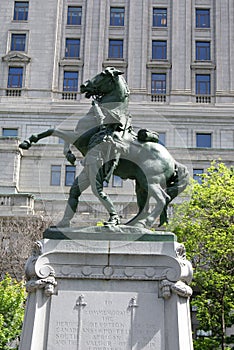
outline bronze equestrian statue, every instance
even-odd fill
[[[137,202],[139,210],[136,216],[125,225],[145,227],[151,227],[160,215],[160,225],[167,221],[167,206],[173,199],[185,189],[189,181],[189,174],[187,168],[175,160],[164,146],[157,143],[157,134],[144,129],[135,134],[131,124],[131,117],[128,111],[129,89],[122,75],[123,73],[113,67],[109,67],[81,85],[80,90],[88,98],[93,97],[92,105],[88,113],[79,120],[74,131],[69,131],[58,129],[50,129],[37,135],[33,135],[27,140],[23,141],[19,146],[23,149],[28,149],[31,145],[48,136],[56,136],[65,140],[64,152],[67,159],[74,165],[75,157],[70,150],[69,146],[73,144],[84,156],[84,168],[75,180],[71,188],[63,219],[56,226],[61,227],[67,227],[76,212],[81,193],[91,185],[92,191],[99,199],[110,215],[107,225],[118,225],[120,220],[113,203],[103,189],[103,181],[108,180],[113,173],[121,178],[135,180]],[[154,198],[154,208],[150,211],[150,198]]]

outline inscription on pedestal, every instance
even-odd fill
[[[164,349],[163,328],[164,330],[163,307],[163,303],[162,299],[158,299],[156,294],[148,293],[87,292],[83,291],[78,293],[73,291],[69,292],[61,291],[57,296],[52,296],[51,311],[51,318],[49,324],[48,345],[46,350],[123,350],[133,350],[138,349],[145,350]],[[160,314],[160,318],[156,317]]]
[[[73,346],[72,349],[74,348],[75,350],[77,343],[77,336],[78,326],[77,322],[68,321],[64,321],[60,320],[55,323],[55,337],[54,342],[58,349],[63,349]]]

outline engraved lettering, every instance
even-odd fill
[[[79,308],[74,307],[72,303],[72,310],[69,316],[70,320],[67,318],[54,320],[53,333],[53,341],[59,350],[77,350],[77,348],[87,350],[114,350],[127,349],[133,344],[141,349],[149,350],[159,349],[163,341],[159,332],[160,326],[159,322],[155,324],[155,320],[152,316],[147,322],[142,316],[145,312],[142,305],[142,301],[137,297],[136,302],[138,308],[129,307],[129,300],[132,300],[132,295],[128,292],[126,297],[106,293],[106,298],[98,298],[96,294],[82,291],[86,304],[79,315]],[[137,312],[132,319],[132,311]],[[77,302],[77,293],[73,300]],[[147,299],[144,305],[147,305]],[[95,298],[91,298],[94,294]]]

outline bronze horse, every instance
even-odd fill
[[[122,178],[135,180],[137,202],[139,210],[136,216],[125,224],[134,226],[151,227],[160,215],[160,225],[167,221],[167,206],[175,197],[185,189],[189,181],[189,174],[186,167],[174,160],[166,148],[158,143],[139,141],[131,129],[130,117],[128,111],[129,89],[120,71],[112,67],[108,67],[98,75],[82,84],[80,90],[88,98],[93,97],[102,113],[97,113],[94,103],[87,115],[80,119],[74,131],[69,131],[58,129],[50,129],[37,135],[33,135],[19,146],[25,150],[41,139],[53,135],[65,140],[65,155],[70,162],[74,164],[75,158],[69,149],[69,145],[73,144],[86,158],[89,153],[90,140],[95,139],[95,135],[101,135],[104,128],[104,138],[97,137],[96,149],[104,155],[104,163],[110,163],[109,169],[112,168],[114,174]],[[115,210],[113,204],[103,191],[103,176],[99,176],[99,180],[93,185],[85,169],[76,179],[71,188],[64,216],[58,226],[68,226],[77,209],[79,198],[82,193],[90,184],[95,195],[99,198],[111,215],[115,215]],[[105,132],[112,128],[111,134],[112,146],[107,143]],[[111,150],[119,149],[114,156],[106,155]],[[102,163],[96,169],[95,178],[97,179],[97,169],[102,169],[106,165]],[[151,198],[153,201],[154,209],[149,211]],[[116,219],[115,224],[120,222]]]

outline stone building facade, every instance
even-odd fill
[[[61,140],[51,137],[41,141],[27,151],[21,151],[18,147],[20,140],[52,127],[74,128],[78,120],[87,113],[90,103],[79,91],[80,84],[110,65],[123,70],[131,92],[130,109],[135,130],[142,127],[158,131],[161,140],[177,160],[187,165],[192,176],[203,173],[213,159],[221,159],[228,165],[233,164],[234,131],[233,126],[234,98],[234,2],[227,0],[139,0],[135,1],[125,0],[1,0],[0,5],[0,119],[0,158],[1,174],[0,181],[1,215],[17,215],[40,214],[47,215],[54,223],[61,217],[72,180],[83,169],[78,160],[76,167],[72,167],[64,158]],[[117,204],[118,210],[126,218],[132,215],[136,209],[134,205],[134,184],[130,181],[121,181],[114,177],[106,190]],[[82,196],[78,222],[92,223],[107,217],[104,211],[88,189]],[[82,156],[76,151],[79,160]]]

